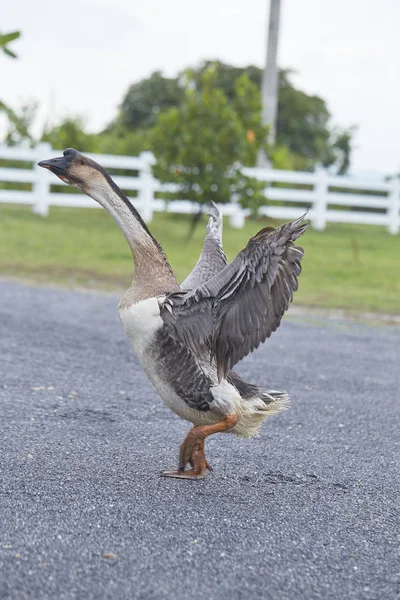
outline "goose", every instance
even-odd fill
[[[192,480],[203,479],[212,468],[205,457],[205,439],[215,433],[230,432],[242,437],[252,437],[258,432],[263,421],[286,408],[288,397],[284,392],[265,389],[246,382],[232,370],[237,363],[261,344],[277,329],[298,285],[303,249],[293,243],[303,234],[308,225],[303,216],[278,228],[266,227],[253,236],[233,261],[228,264],[222,249],[222,221],[217,209],[211,206],[211,216],[202,253],[192,273],[180,287],[164,252],[133,205],[101,166],[72,148],[67,148],[61,157],[40,161],[39,166],[49,170],[66,183],[78,188],[106,209],[122,231],[133,255],[134,271],[132,284],[122,297],[118,307],[121,323],[132,344],[140,364],[166,405],[179,416],[193,425],[180,446],[178,469],[162,471],[161,476]]]

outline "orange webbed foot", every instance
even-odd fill
[[[204,436],[197,432],[195,427],[193,428],[186,437],[181,447],[179,463],[179,469],[175,470],[165,471],[161,473],[161,476],[185,479],[194,479],[196,480],[205,478],[207,470],[213,471],[212,467],[205,458],[204,443]],[[188,464],[190,463],[191,469],[185,470]]]
[[[229,430],[233,428],[238,422],[238,418],[236,414],[232,414],[225,417],[218,423],[211,425],[193,427],[188,433],[180,449],[179,466],[178,470],[164,471],[160,475],[167,477],[196,480],[205,478],[207,470],[214,471],[206,459],[204,448],[205,438],[212,434]],[[188,464],[193,468],[185,470]]]

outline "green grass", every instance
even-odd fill
[[[104,210],[60,208],[52,208],[49,217],[45,219],[32,214],[29,207],[0,205],[0,275],[26,278],[38,282],[101,288],[107,290],[122,290],[130,284],[133,267],[130,252],[120,231]],[[329,308],[338,308],[359,312],[373,311],[400,314],[400,236],[390,236],[381,226],[329,225],[323,233],[308,229],[301,241],[305,252],[299,290],[294,301],[299,304]],[[156,214],[150,228],[165,250],[178,277],[181,281],[194,265],[200,252],[204,235],[205,217],[191,240],[187,240],[189,217],[169,214]],[[226,222],[224,230],[224,247],[229,258],[233,258],[257,230],[266,225],[267,221],[248,221],[242,230],[231,229]]]

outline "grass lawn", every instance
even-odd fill
[[[133,269],[130,251],[119,229],[104,210],[88,209],[52,208],[47,219],[33,215],[29,207],[21,206],[0,205],[0,275],[20,277],[43,283],[48,282],[71,286],[98,287],[109,291],[126,289],[130,283]],[[328,226],[324,233],[308,229],[300,243],[305,249],[300,286],[294,303],[329,308],[340,308],[357,312],[373,311],[400,314],[400,235],[391,236],[381,227],[336,224]],[[200,252],[204,235],[205,217],[198,227],[192,240],[187,240],[188,216],[157,213],[149,227],[166,252],[179,280],[183,279],[195,263]],[[255,232],[267,224],[267,220],[253,221],[249,220],[243,230],[232,229],[226,222],[224,230],[224,247],[231,260]]]

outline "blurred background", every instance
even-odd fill
[[[180,280],[193,267],[201,248],[206,219],[201,210],[210,199],[222,204],[226,215],[224,244],[230,259],[241,249],[250,235],[272,220],[274,225],[299,215],[309,206],[312,228],[303,239],[306,255],[297,302],[308,306],[339,308],[355,313],[372,312],[400,314],[400,204],[399,195],[400,81],[398,77],[400,4],[394,0],[349,1],[289,0],[204,1],[198,5],[182,1],[74,0],[59,5],[43,0],[18,0],[2,8],[0,39],[0,275],[35,281],[119,291],[129,286],[133,263],[124,239],[105,211],[91,210],[95,203],[80,196],[34,165],[70,146],[99,158],[143,215],[168,254]]]

